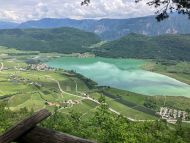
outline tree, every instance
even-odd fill
[[[189,16],[190,19],[190,0],[148,0],[148,2],[144,0],[135,0],[136,3],[142,1],[146,2],[148,6],[153,6],[159,9],[156,12],[157,15],[156,18],[159,22],[160,21],[165,19],[169,17],[169,13],[178,12],[180,14],[185,14]],[[89,4],[91,0],[83,0],[81,3],[81,5],[87,5]]]
[[[176,135],[178,135],[182,136],[184,132],[183,133],[182,122],[182,118],[181,117],[179,118],[178,119],[176,123]]]
[[[178,12],[180,14],[187,14],[189,17],[190,19],[190,1],[188,0],[151,0],[146,3],[150,6],[153,6],[159,9],[156,12],[157,16],[156,17],[158,21],[160,21],[164,19],[169,17],[169,14],[168,13]],[[135,0],[137,2],[142,1],[144,0]]]
[[[90,0],[83,0],[81,3],[81,5],[88,5],[90,2]]]

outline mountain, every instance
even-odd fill
[[[96,34],[72,28],[55,28],[51,29],[14,29],[0,30],[0,45],[3,46],[14,48],[21,50],[26,50],[46,52],[55,52],[68,54],[73,53],[78,53],[91,52],[99,56],[106,57],[119,58],[129,58],[152,59],[164,59],[173,60],[190,61],[190,34],[172,35],[147,36],[145,35],[132,33],[119,39],[111,41],[101,42],[100,38]]]
[[[19,24],[11,22],[1,21],[0,22],[0,29],[9,29],[16,28]]]
[[[72,28],[57,28],[53,29],[18,29],[0,30],[0,45],[2,46],[13,47],[17,49],[24,50],[28,50],[46,52],[56,52],[65,53],[82,52],[86,52],[90,49],[86,47],[88,47],[93,44],[100,42],[100,38],[96,35],[93,33],[87,32]]]
[[[190,35],[170,35],[152,36],[148,36],[136,34],[130,34],[117,40],[111,41],[104,44],[98,48],[94,48],[93,51],[96,55],[106,57],[118,58],[119,57],[126,58],[157,59],[181,60],[183,60],[190,61]]]
[[[159,22],[156,21],[155,16],[141,17],[137,18],[121,19],[99,19],[101,20],[87,19],[80,20],[65,18],[66,19],[47,18],[39,20],[36,20],[24,22],[20,24],[13,23],[9,22],[0,22],[0,29],[11,29],[15,28],[22,29],[28,29],[35,28],[39,29],[53,28],[68,27],[75,28],[89,32],[92,32],[98,34],[102,39],[107,40],[114,40],[122,37],[128,35],[126,34],[134,33],[152,36],[154,36],[166,34],[189,34],[190,32],[190,21],[186,15],[182,15],[174,14],[167,19],[163,21]]]
[[[85,28],[87,31],[91,31],[89,30],[93,28],[89,26],[92,25],[94,25],[96,21],[96,20],[87,19],[85,20],[78,20],[66,18],[66,19],[47,18],[43,18],[45,19],[30,21],[29,21],[22,23],[19,25],[18,24],[18,28],[24,29],[31,28],[52,28],[69,27],[76,28],[84,30]]]
[[[190,21],[187,16],[183,15],[173,14],[167,19],[161,22],[157,22],[155,18],[155,16],[142,17],[138,18],[122,19],[105,19],[97,20],[87,19],[83,20],[65,19],[54,19],[48,18],[35,21],[31,21],[25,22],[19,25],[18,28],[48,28],[67,27],[71,27],[83,30],[90,32],[93,32],[99,35],[102,39],[109,40],[117,39],[130,33],[135,33],[139,34],[155,36],[155,35],[172,34],[186,34],[190,33]]]

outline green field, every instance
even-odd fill
[[[92,99],[98,100],[102,96],[100,95],[105,95],[108,106],[112,109],[124,116],[136,120],[154,120],[158,118],[155,115],[155,111],[159,109],[159,107],[163,106],[162,104],[158,104],[156,109],[153,108],[149,109],[145,104],[150,101],[146,99],[150,96],[138,94],[124,90],[122,90],[111,88],[102,88],[96,87],[93,81],[88,80],[84,77],[73,72],[69,73],[68,71],[60,70],[53,70],[40,71],[28,69],[26,70],[20,70],[28,66],[25,62],[27,58],[29,52],[20,51],[12,49],[8,49],[4,47],[0,47],[0,53],[6,53],[6,59],[0,59],[0,60],[4,65],[4,69],[0,73],[0,100],[6,100],[8,103],[8,107],[13,111],[17,111],[23,108],[31,109],[35,111],[42,108],[46,108],[53,112],[55,108],[58,108],[61,113],[68,114],[72,112],[78,112],[82,114],[84,118],[91,116],[95,112],[99,105],[93,101],[86,99],[84,95],[88,95]],[[172,104],[173,105],[172,107],[180,109],[187,109],[186,105],[190,102],[190,98],[186,98],[184,103],[183,97],[168,97],[168,106]],[[175,64],[176,68],[169,68],[172,69],[180,69],[180,74],[176,73],[175,74],[182,78],[184,76],[180,76],[182,72],[187,75],[189,73],[184,73],[184,71],[188,71],[188,63],[180,63],[176,65]],[[145,66],[146,69],[153,70],[163,69],[163,64],[155,64],[152,62],[148,62]],[[11,56],[14,52],[18,53],[22,53],[22,59],[19,55]],[[48,54],[39,53],[39,57],[43,57]],[[31,54],[28,58],[34,57],[35,59],[36,55]],[[66,102],[68,102],[79,102],[76,104]],[[174,104],[177,101],[181,101],[177,103],[179,104]],[[56,56],[55,52],[52,56]]]
[[[152,61],[148,62],[144,65],[144,69],[147,70],[154,72],[160,73],[176,79],[185,83],[190,84],[190,62],[167,61],[163,60],[164,61],[154,61],[150,60]]]
[[[82,98],[83,94],[88,94],[88,96],[94,99],[98,100],[102,94],[100,90],[95,88],[93,89],[89,89],[90,82],[86,83],[87,80],[80,75],[68,76],[67,72],[62,70],[50,71],[24,70],[20,70],[20,68],[24,68],[28,66],[25,62],[28,52],[24,56],[24,51],[20,51],[12,49],[8,49],[4,47],[0,47],[0,53],[6,53],[6,59],[2,59],[4,66],[4,70],[0,71],[0,94],[1,100],[5,100],[8,101],[8,107],[13,111],[17,111],[23,108],[27,108],[29,110],[33,109],[34,111],[42,108],[46,108],[53,112],[58,105],[70,100],[75,101],[80,101],[79,104],[70,105],[66,105],[58,107],[60,112],[65,114],[69,114],[71,112],[80,112],[85,118],[91,116],[96,110],[99,105],[96,103],[83,97]],[[127,117],[132,118],[139,120],[151,119],[155,119],[155,117],[146,113],[141,112],[137,110],[127,106],[109,97],[106,97],[106,100],[110,108],[112,108],[123,115]],[[134,93],[115,89],[108,89],[105,91],[122,96],[126,100],[131,102],[135,102],[140,105],[143,105],[143,101],[144,97]],[[23,59],[20,59],[20,55],[11,56],[14,53],[22,53]],[[37,83],[41,85],[40,88],[33,83]],[[39,54],[44,56],[43,52]],[[46,103],[52,104],[51,106]],[[34,58],[37,55],[33,55]],[[60,84],[60,89],[58,84],[58,83]]]
[[[159,120],[159,117],[154,114],[163,104],[164,97],[148,96],[114,88],[106,87],[98,87],[95,82],[71,71],[65,71],[60,69],[39,71],[30,69],[26,63],[26,60],[37,57],[35,55],[29,55],[22,53],[22,55],[16,55],[12,56],[12,52],[20,52],[13,49],[7,49],[5,48],[1,51],[8,53],[2,57],[0,55],[0,63],[3,63],[3,68],[0,72],[0,134],[2,133],[17,122],[30,115],[35,111],[45,108],[52,112],[52,116],[40,124],[41,126],[59,131],[86,138],[97,140],[97,142],[106,142],[104,137],[111,133],[108,137],[109,141],[114,132],[116,138],[120,136],[127,139],[133,138],[139,142],[145,141],[150,142],[159,138],[163,143],[166,139],[173,140],[173,136],[177,130],[177,125],[171,125],[167,126],[166,124]],[[167,97],[167,101],[164,103],[169,107],[184,110],[188,110],[189,108],[190,98],[180,97],[174,97]],[[183,123],[182,127],[185,134],[180,136],[187,142],[189,141],[188,137],[190,128],[188,123]],[[105,99],[105,104],[100,101],[103,96]],[[182,65],[179,69],[186,67],[186,64]],[[40,52],[39,57],[46,55]],[[106,109],[105,112],[102,105],[106,105]],[[149,107],[150,103],[154,105],[154,106]],[[147,138],[147,134],[152,136]],[[149,65],[153,65],[151,61]],[[180,74],[175,74],[180,77]]]

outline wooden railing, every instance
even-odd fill
[[[43,120],[51,115],[51,114],[48,110],[44,109],[35,113],[31,116],[25,119],[14,126],[7,131],[7,132],[0,136],[0,143],[9,143],[13,142],[24,143],[96,143],[94,142],[80,138],[70,135],[59,132],[44,128],[36,126],[39,123]]]

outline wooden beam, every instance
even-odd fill
[[[9,143],[16,140],[17,139],[33,128],[40,122],[51,115],[51,114],[48,110],[44,109],[42,110],[41,110],[35,113],[31,116],[25,119],[17,124],[11,128],[4,134],[0,136],[0,143]]]
[[[38,127],[33,128],[30,132],[29,132],[20,138],[17,142],[22,143],[95,143],[95,142],[83,139],[73,136],[59,132],[53,131],[49,129]]]

